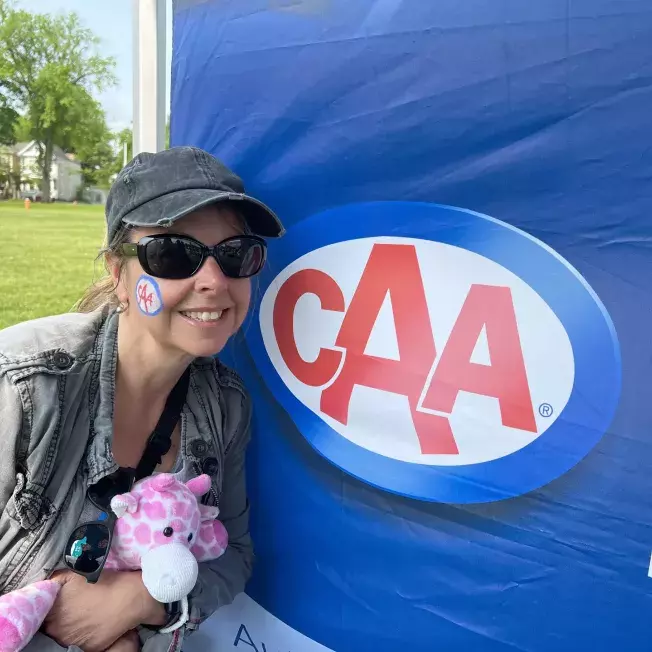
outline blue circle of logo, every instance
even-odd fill
[[[571,344],[575,373],[570,397],[559,415],[548,403],[533,406],[540,416],[555,421],[541,435],[519,450],[490,461],[457,466],[429,465],[403,461],[375,453],[345,438],[299,400],[285,385],[267,353],[260,328],[260,305],[253,311],[244,330],[258,369],[275,397],[288,413],[301,433],[316,450],[338,468],[373,486],[415,499],[452,503],[484,503],[518,496],[545,485],[574,467],[597,444],[613,418],[619,400],[621,381],[621,357],[615,329],[605,308],[590,286],[572,266],[549,247],[529,235],[493,218],[464,209],[432,204],[399,202],[380,202],[343,206],[315,215],[294,226],[283,239],[270,244],[270,262],[260,278],[262,297],[281,269],[307,253],[342,241],[390,235],[444,243],[473,252],[496,263],[519,277],[545,301],[565,329]]]

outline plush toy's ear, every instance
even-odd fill
[[[199,505],[200,517],[200,522],[203,522],[215,520],[219,515],[219,507],[208,506],[201,504]]]
[[[211,479],[207,474],[203,474],[199,476],[188,481],[186,485],[195,496],[202,496],[210,490],[211,486]]]
[[[138,500],[132,493],[127,493],[118,495],[112,498],[110,505],[112,510],[119,519],[127,513],[133,513],[137,511],[138,507]]]

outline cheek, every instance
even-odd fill
[[[194,284],[192,279],[174,280],[167,280],[163,279],[160,283],[161,292],[165,308],[169,310],[173,310],[177,307],[188,302],[188,297],[194,292]]]
[[[118,274],[118,282],[117,291],[121,301],[127,300],[135,306],[136,305],[135,288],[139,277],[144,273],[138,262],[134,259],[130,259],[121,269],[116,268],[113,272]]]
[[[173,310],[186,299],[189,293],[192,292],[192,284],[187,281],[156,279],[143,275],[136,284],[133,291],[133,296],[143,315],[148,316],[162,312]],[[160,305],[160,310],[156,310]],[[142,309],[147,307],[147,311]]]
[[[164,298],[158,280],[146,274],[142,274],[136,281],[133,292],[133,299],[140,312],[147,317],[152,317],[157,315],[164,309]]]

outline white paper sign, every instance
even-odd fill
[[[243,652],[334,652],[293,629],[268,612],[245,594],[241,594],[235,600],[233,604],[221,609],[194,633],[185,639],[183,647],[184,652],[226,652],[232,650]]]

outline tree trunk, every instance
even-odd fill
[[[42,173],[42,202],[50,202],[50,178],[53,153],[53,145],[52,138],[49,134],[43,143],[44,151],[42,149],[42,157],[41,155],[42,167],[41,171]]]

